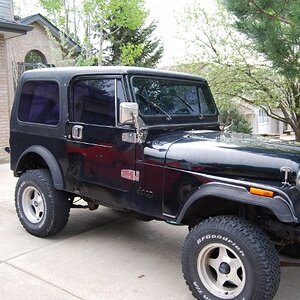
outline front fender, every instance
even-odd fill
[[[276,189],[272,189],[277,195],[272,198],[254,195],[249,193],[246,187],[232,185],[226,183],[212,182],[201,186],[196,192],[191,195],[185,203],[180,212],[175,222],[180,224],[188,210],[192,205],[198,201],[207,197],[215,197],[240,203],[263,207],[268,209],[272,211],[280,221],[287,223],[298,222],[295,212],[287,195],[280,190]]]
[[[56,159],[50,151],[46,148],[42,146],[36,145],[30,147],[23,152],[19,159],[17,163],[17,167],[16,168],[17,172],[21,170],[22,162],[22,161],[26,156],[26,155],[30,153],[34,153],[38,155],[45,161],[49,168],[53,181],[55,188],[59,190],[63,190],[64,186],[64,183],[62,174],[58,163]]]

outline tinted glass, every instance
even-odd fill
[[[81,122],[89,124],[115,126],[115,80],[111,79],[99,80],[101,79],[94,80],[88,79],[86,80],[79,80],[75,82],[73,89],[73,98],[74,116],[73,114],[74,121]]]
[[[19,120],[26,122],[37,123],[52,125],[57,125],[59,122],[59,88],[57,82],[45,81],[27,81],[23,86],[20,99],[19,105],[18,116]]]
[[[133,89],[136,100],[138,103],[141,114],[148,116],[155,115],[167,115],[187,116],[212,115],[216,113],[216,109],[208,87],[205,83],[199,83],[177,80],[153,78],[135,77],[132,79]]]
[[[118,102],[117,109],[117,116],[121,115],[119,110],[120,106],[119,104],[123,102],[127,102],[125,94],[124,87],[121,80],[118,79],[117,82],[117,104]]]

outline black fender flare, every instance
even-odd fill
[[[263,207],[271,210],[280,221],[287,223],[297,222],[297,218],[295,217],[295,213],[292,206],[289,202],[288,196],[281,191],[277,189],[273,188],[277,195],[273,198],[261,196],[250,194],[246,187],[233,185],[225,183],[217,182],[212,182],[200,186],[198,190],[189,197],[185,203],[177,216],[176,223],[181,223],[185,215],[190,207],[195,203],[206,197],[212,196],[244,204],[250,204],[250,205]]]
[[[64,188],[64,182],[61,170],[60,169],[59,165],[56,159],[50,151],[46,148],[42,146],[38,145],[34,145],[25,150],[20,157],[17,163],[17,168],[15,169],[19,170],[19,167],[20,163],[25,156],[30,153],[34,153],[37,154],[45,161],[49,168],[53,181],[55,188],[59,190],[63,190]]]

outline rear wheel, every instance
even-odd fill
[[[70,203],[66,193],[55,189],[51,176],[48,170],[44,169],[39,169],[37,170],[30,170],[21,175],[16,186],[15,199],[16,210],[20,221],[24,228],[30,233],[39,237],[44,237],[55,234],[64,228],[68,220],[70,208]]]
[[[234,216],[221,216],[208,219],[197,225],[191,230],[186,239],[183,250],[182,259],[182,264],[183,272],[186,282],[193,294],[198,299],[273,299],[279,285],[280,277],[280,264],[277,252],[266,234],[259,228],[245,220]]]

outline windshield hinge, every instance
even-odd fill
[[[133,132],[125,132],[127,133],[122,133],[122,141],[125,142],[136,144],[137,142],[137,134]]]
[[[134,144],[139,143],[144,143],[146,139],[148,133],[146,132],[148,131],[140,128],[138,128],[138,133],[130,132],[128,132],[122,133],[122,141]]]

